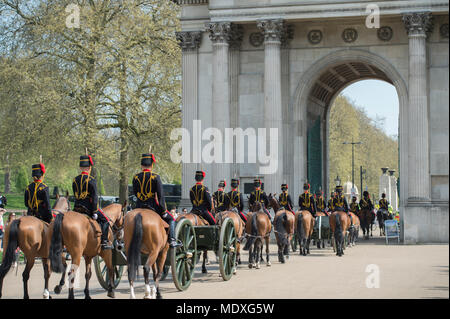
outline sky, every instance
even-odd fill
[[[398,134],[399,102],[396,90],[394,86],[384,81],[376,80],[364,80],[355,83],[349,86],[342,91],[341,94],[347,97],[356,104],[356,105],[365,109],[369,117],[375,119],[377,116],[386,118],[384,128],[386,134],[390,136]]]

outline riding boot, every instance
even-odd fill
[[[182,247],[183,246],[182,243],[177,241],[175,237],[175,230],[176,224],[175,220],[170,220],[169,223],[169,246],[172,248]]]
[[[101,248],[104,250],[113,248],[108,239],[109,226],[108,222],[104,222],[102,226],[101,244]]]

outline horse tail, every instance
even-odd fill
[[[63,272],[65,269],[62,262],[62,247],[63,249],[62,240],[62,236],[61,232],[63,217],[64,219],[64,214],[57,214],[54,220],[53,227],[53,231],[50,245],[49,256],[51,266],[51,270],[54,272],[59,273]]]
[[[7,247],[4,253],[4,257],[0,266],[0,278],[4,278],[16,258],[15,252],[18,246],[18,238],[20,219],[16,219],[11,222],[11,225],[9,230],[8,243]]]
[[[281,243],[284,245],[288,245],[289,243],[287,236],[287,232],[285,227],[287,220],[287,218],[286,213],[282,214],[283,215],[278,216],[274,222],[275,229],[279,238],[281,237]]]
[[[143,235],[142,215],[139,212],[135,217],[134,223],[135,222],[133,234],[127,254],[128,266],[128,275],[130,281],[135,281],[136,275],[138,268],[141,263],[141,254],[140,254]]]
[[[342,238],[343,234],[342,232],[341,225],[340,215],[338,212],[335,216],[335,239],[339,241],[340,242]]]
[[[298,215],[297,226],[297,235],[299,240],[301,240],[305,238],[305,232],[303,224],[304,222],[303,218],[303,214],[299,213]]]
[[[244,247],[244,250],[249,250],[251,246],[254,242],[256,238],[253,236],[257,236],[258,235],[257,220],[257,213],[255,212],[252,217],[251,226],[251,234],[252,236],[248,238]]]

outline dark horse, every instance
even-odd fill
[[[0,298],[4,278],[8,272],[12,264],[15,260],[16,256],[15,252],[17,248],[21,249],[25,256],[26,264],[22,277],[23,281],[24,299],[29,299],[28,288],[28,282],[31,270],[34,265],[36,258],[41,257],[44,273],[45,286],[43,296],[46,300],[50,298],[48,287],[48,283],[50,276],[48,257],[48,250],[50,243],[50,239],[48,236],[49,228],[49,224],[33,216],[24,216],[10,223],[5,231],[4,244],[6,248],[3,253],[3,261],[0,267]],[[53,216],[63,214],[71,208],[67,197],[58,197],[53,208]],[[63,270],[59,285],[55,288],[55,292],[59,293],[64,284],[65,278],[65,273],[66,265],[65,258],[61,259]]]
[[[378,209],[377,212],[377,220],[379,225],[380,231],[380,236],[384,236],[385,234],[385,230],[384,223],[386,220],[390,220],[393,219],[392,215],[386,210],[382,209]]]
[[[345,237],[350,224],[348,223],[350,222],[346,212],[340,211],[336,211],[331,214],[330,219],[330,225],[332,232],[333,236],[332,240],[333,244],[336,248],[336,255],[341,257],[344,253]]]
[[[363,209],[365,210],[361,210],[358,214],[358,216],[360,220],[361,226],[363,233],[363,238],[367,240],[368,238],[369,240],[369,230],[371,233],[371,226],[374,221],[375,217],[373,211],[368,209]]]

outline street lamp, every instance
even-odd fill
[[[341,144],[351,144],[352,146],[352,192],[354,189],[354,145],[362,144],[362,142],[354,142],[352,137],[352,142],[344,142]]]
[[[336,180],[335,178],[334,182],[335,180],[335,185],[338,186],[340,186],[341,182],[341,180],[337,174]]]
[[[363,189],[363,179],[366,180],[367,172],[367,171],[365,168],[364,170],[362,166],[360,166],[360,180],[361,184],[360,182],[361,187],[360,192],[361,193]]]

